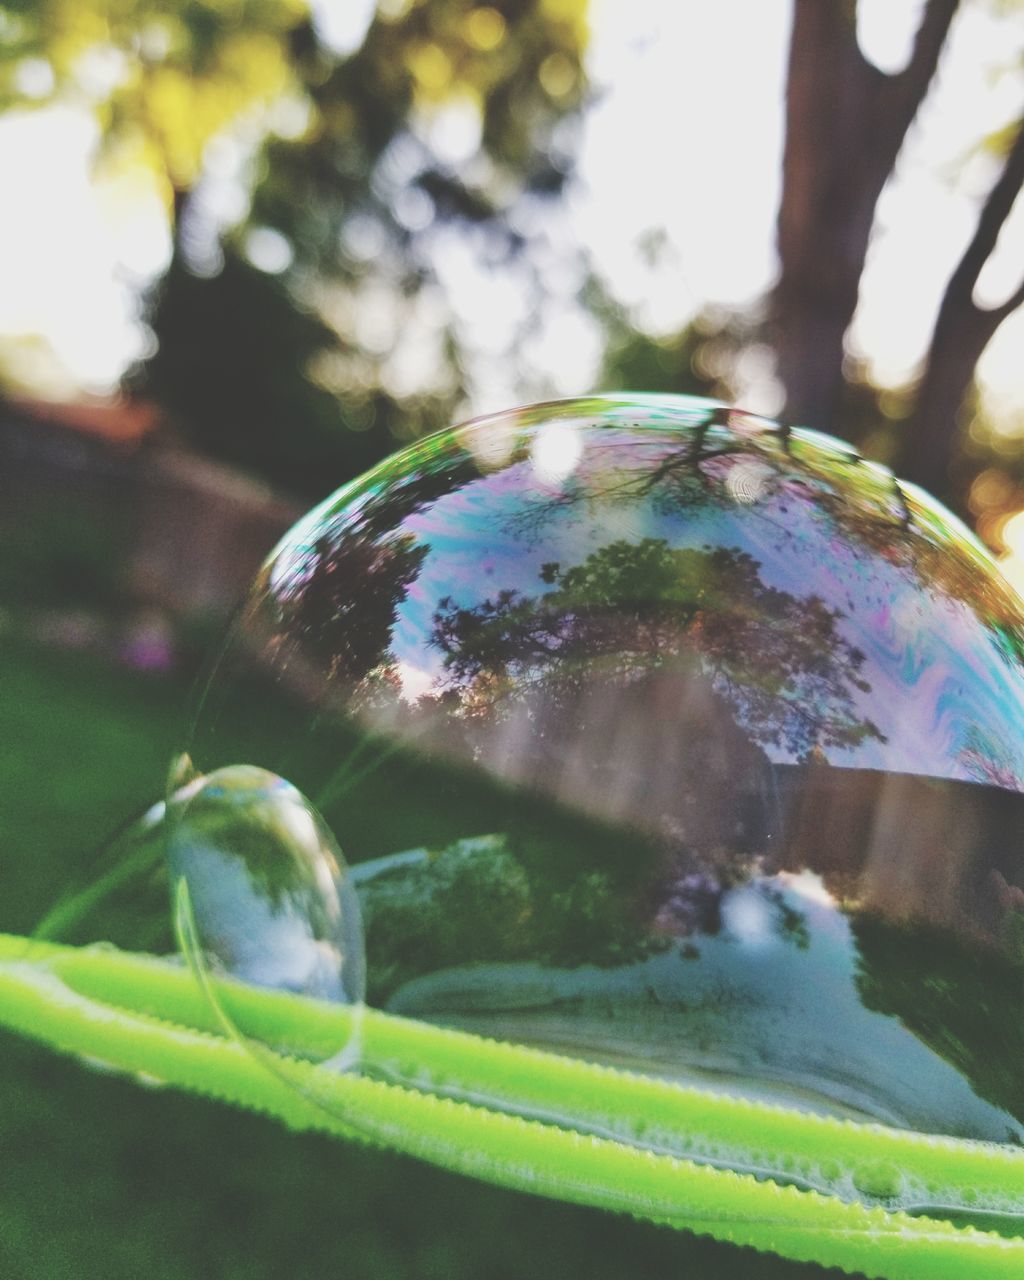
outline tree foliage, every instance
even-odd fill
[[[129,161],[145,164],[157,175],[169,200],[197,182],[209,141],[246,114],[265,110],[283,93],[298,87],[285,37],[306,14],[305,0],[188,0],[119,0],[115,5],[102,0],[6,0],[0,8],[6,40],[0,43],[5,52],[0,73],[0,106],[24,105],[24,66],[29,59],[49,69],[49,91],[29,96],[39,103],[67,98],[88,104],[97,113],[108,149],[123,149]]]
[[[454,244],[475,263],[477,292],[512,268],[533,298],[504,354],[524,397],[533,388],[519,350],[536,327],[548,286],[552,204],[572,177],[576,121],[585,103],[586,0],[382,0],[344,48],[331,44],[304,0],[83,0],[5,0],[0,7],[0,106],[72,99],[97,113],[110,161],[148,167],[175,218],[175,255],[149,310],[160,348],[129,383],[164,402],[197,445],[311,493],[323,491],[411,436],[452,420],[471,396],[473,343],[439,269]],[[732,395],[744,384],[741,365],[774,359],[786,398],[784,418],[845,435],[963,508],[970,477],[985,465],[964,433],[978,359],[1001,322],[1024,301],[1024,283],[993,308],[978,304],[974,290],[1024,181],[1024,129],[1012,123],[991,143],[1000,165],[960,261],[947,282],[918,385],[896,393],[872,387],[845,347],[881,199],[955,32],[962,0],[925,0],[906,66],[888,74],[869,61],[858,41],[856,0],[793,0],[782,195],[778,212],[779,282],[749,315],[704,314],[675,338],[646,335],[593,278],[577,299],[604,331],[605,384]],[[228,215],[215,207],[217,153],[225,140],[248,157],[236,176],[244,207]]]
[[[246,465],[256,465],[309,492],[322,492],[390,451],[396,443],[450,421],[466,392],[464,341],[450,300],[438,283],[437,256],[445,229],[456,225],[478,262],[497,269],[511,262],[530,272],[529,234],[517,213],[560,194],[572,160],[560,127],[582,102],[582,4],[533,0],[498,7],[448,0],[396,10],[381,6],[356,51],[340,58],[324,46],[311,22],[298,24],[289,35],[291,62],[309,118],[299,137],[267,137],[246,223],[223,246],[225,269],[198,279],[189,255],[189,233],[202,219],[201,199],[182,200],[178,251],[152,311],[161,347],[140,380],[178,413],[205,446]],[[263,306],[245,315],[246,244],[254,229],[280,247],[288,266],[263,286]],[[252,358],[273,343],[277,325],[306,344],[290,361]],[[452,155],[443,138],[447,129],[467,135],[466,154]],[[190,361],[195,377],[181,378],[181,360]],[[276,393],[283,380],[291,380],[287,398]],[[265,335],[250,351],[256,324]],[[231,400],[244,384],[244,404]]]
[[[662,539],[646,538],[636,544],[616,540],[600,548],[577,566],[544,565],[541,580],[551,589],[533,597],[509,588],[469,609],[444,598],[435,615],[432,642],[444,655],[447,690],[457,690],[472,713],[489,716],[499,712],[523,690],[533,697],[539,689],[550,703],[573,702],[600,674],[602,686],[625,688],[674,668],[709,680],[753,741],[801,755],[817,747],[845,747],[882,735],[874,724],[857,715],[853,693],[867,688],[860,674],[865,655],[836,631],[839,615],[816,596],[801,598],[763,583],[757,560],[738,548],[672,548]]]
[[[538,300],[545,291],[528,249],[538,227],[537,211],[560,194],[572,165],[571,121],[584,100],[585,0],[443,0],[402,4],[382,0],[346,48],[331,45],[305,0],[158,0],[156,4],[12,0],[0,9],[5,51],[0,87],[8,105],[69,100],[90,107],[99,120],[108,162],[147,168],[163,193],[174,224],[174,258],[150,300],[148,317],[159,345],[154,357],[130,375],[130,388],[161,400],[195,444],[308,494],[323,493],[408,438],[450,420],[466,393],[465,336],[438,278],[437,259],[445,229],[457,226],[481,272],[500,271],[512,263],[530,277]],[[216,189],[225,150],[246,157],[233,179],[236,212],[224,214]],[[260,240],[277,254],[275,263],[253,248]]]

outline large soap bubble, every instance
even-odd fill
[[[224,962],[224,937],[248,958],[244,981],[358,999],[346,977],[324,978],[323,956],[352,954],[359,925],[346,895],[357,894],[366,936],[366,1000],[373,1009],[658,1080],[904,1128],[1011,1144],[1024,1135],[1024,609],[983,549],[955,519],[926,495],[831,439],[688,398],[600,398],[541,405],[477,421],[418,443],[323,503],[288,534],[262,570],[204,687],[181,769],[229,783],[245,765],[263,805],[273,776],[322,816],[348,861],[344,894],[305,857],[293,859],[317,922],[289,958],[268,875],[203,878],[203,852],[174,846],[199,927],[198,950]],[[594,1131],[615,1130],[570,1095],[545,1106],[505,1082],[502,1107]],[[367,1049],[361,1069],[460,1097],[459,1082]],[[245,865],[245,832],[217,856]],[[260,937],[234,937],[266,923],[270,960],[260,965]],[[348,919],[351,946],[330,932]]]

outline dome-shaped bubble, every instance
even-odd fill
[[[693,1087],[927,1132],[1016,1144],[1024,1137],[1024,610],[974,537],[935,502],[832,439],[686,398],[603,397],[533,407],[471,423],[413,446],[323,503],[286,536],[259,575],[200,698],[188,752],[204,778],[235,763],[242,734],[248,763],[294,784],[322,815],[347,857],[366,932],[367,1003],[378,1011],[647,1076],[660,1088]],[[196,913],[215,913],[229,939],[280,925],[241,888],[234,920],[226,878],[212,891],[186,872]],[[505,1080],[503,1107],[600,1132],[615,1130],[615,1117],[587,1115],[585,1097],[544,1100]],[[363,1069],[460,1097],[459,1081],[367,1046]],[[709,1147],[686,1154],[755,1168],[757,1156]],[[843,1171],[855,1195],[872,1180]]]

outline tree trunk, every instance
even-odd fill
[[[172,256],[175,261],[181,261],[184,256],[182,238],[186,223],[193,191],[192,187],[182,187],[175,185],[173,189],[172,218],[171,228],[172,242]]]
[[[780,277],[773,296],[772,319],[779,374],[786,391],[785,421],[838,430],[843,383],[844,338],[855,309],[877,202],[911,123],[933,77],[958,0],[928,0],[907,66],[896,75],[885,75],[863,58],[856,41],[856,0],[795,0],[787,88],[787,121],[783,171],[783,194],[778,221]]]
[[[901,445],[900,475],[957,506],[952,469],[953,461],[961,435],[963,410],[974,383],[975,367],[990,336],[970,309],[957,306],[946,307],[945,301],[934,331],[926,369],[917,390],[912,415],[904,427]]]
[[[843,1],[796,0],[787,85],[787,125],[783,167],[783,196],[778,218],[778,245],[782,270],[773,300],[773,327],[779,374],[786,391],[786,421],[822,427],[834,426],[842,380],[843,338],[854,311],[874,202],[855,173],[861,166],[852,163],[868,91],[867,77],[856,43],[854,6]]]
[[[912,416],[904,429],[901,470],[906,477],[941,497],[954,497],[951,470],[959,445],[964,405],[972,389],[977,361],[1002,321],[1024,302],[1024,283],[998,307],[984,309],[976,304],[972,295],[982,270],[996,244],[1000,232],[1024,183],[1024,124],[1022,120],[995,185],[983,205],[973,237],[949,281],[937,317]]]

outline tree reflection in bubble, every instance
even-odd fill
[[[349,860],[366,927],[369,1002],[395,1012],[717,1089],[937,1132],[1017,1143],[1024,1124],[1024,1020],[1024,618],[1021,603],[968,532],[927,497],[834,441],[695,400],[611,397],[532,407],[447,432],[415,446],[322,505],[285,538],[258,579],[199,705],[188,753],[200,774],[230,764],[228,728],[257,707],[276,732],[250,763],[288,779],[317,805]]]

